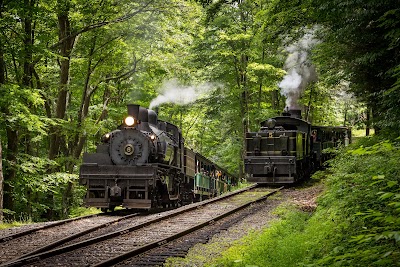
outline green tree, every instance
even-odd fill
[[[162,1],[119,1],[117,6],[113,1],[88,1],[80,3],[72,1],[44,1],[40,0],[24,1],[0,1],[1,30],[0,43],[0,79],[2,97],[0,101],[0,109],[4,115],[0,119],[3,142],[5,193],[4,200],[5,208],[29,216],[39,216],[47,211],[54,210],[54,215],[64,216],[68,214],[74,192],[80,192],[75,187],[77,180],[76,172],[82,150],[86,147],[92,149],[102,133],[115,127],[118,119],[125,110],[125,105],[131,92],[132,82],[140,81],[151,68],[149,56],[160,59],[163,55],[162,50],[168,32],[159,31],[160,24],[165,28],[168,23],[185,5],[185,1],[175,1],[169,4]],[[151,98],[147,92],[149,88],[140,88],[144,95],[135,101]],[[171,54],[179,49],[172,46]]]
[[[201,70],[205,79],[222,83],[225,89],[216,92],[208,103],[207,117],[219,122],[210,131],[221,137],[220,144],[221,149],[213,149],[212,153],[206,149],[206,154],[219,155],[222,159],[227,155],[231,156],[235,166],[239,167],[240,176],[243,177],[242,168],[242,161],[244,150],[244,135],[249,128],[256,129],[259,121],[268,114],[274,113],[269,110],[271,106],[270,92],[276,90],[276,83],[283,75],[283,71],[279,68],[280,62],[272,52],[276,47],[263,42],[261,34],[260,21],[257,16],[261,9],[258,1],[215,1],[211,3],[201,3],[205,6],[206,18],[204,22],[206,27],[204,32],[196,38],[193,52],[195,56],[192,64]],[[232,151],[237,151],[236,156],[232,156]],[[209,128],[214,123],[206,123]],[[214,144],[210,137],[209,144]],[[226,151],[229,146],[230,152]]]
[[[336,71],[336,80],[332,79],[333,84],[341,80],[346,80],[350,82],[350,89],[360,100],[365,101],[372,112],[376,127],[380,128],[393,127],[398,128],[398,114],[393,107],[398,105],[397,90],[389,91],[396,83],[395,71],[399,61],[399,57],[395,50],[399,45],[395,38],[398,33],[396,16],[398,16],[398,1],[379,2],[375,1],[348,1],[344,3],[340,1],[330,1],[317,0],[309,2],[313,9],[313,17],[316,23],[322,27],[320,37],[323,41],[318,56],[321,72]]]

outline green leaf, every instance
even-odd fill
[[[373,176],[372,179],[377,180],[377,179],[381,180],[385,178],[385,175],[375,175],[377,176]]]
[[[390,198],[396,194],[391,192],[387,192],[385,193],[380,196],[381,201],[382,200],[384,200]]]

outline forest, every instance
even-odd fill
[[[94,151],[102,135],[119,125],[126,111],[126,104],[133,103],[158,110],[160,118],[181,127],[186,143],[193,149],[213,160],[241,178],[245,178],[243,171],[244,138],[246,131],[257,130],[261,121],[279,114],[289,105],[302,108],[305,119],[316,125],[352,126],[353,133],[360,132],[367,136],[374,132],[377,139],[369,139],[351,152],[357,156],[381,153],[381,146],[388,148],[382,153],[397,154],[400,119],[400,10],[397,0],[348,0],[168,0],[0,0],[0,220],[40,221],[67,218],[79,212],[84,190],[77,182],[83,151]],[[382,200],[394,200],[399,198],[397,178],[389,183],[391,190]],[[400,240],[398,231],[385,239],[395,238],[395,245]],[[379,221],[383,216],[371,211],[368,215]],[[391,214],[389,225],[400,225]],[[374,180],[381,181],[384,177],[377,172]],[[338,164],[342,166],[346,161],[338,158]],[[392,207],[398,208],[398,202],[390,202]],[[396,168],[392,174],[400,174]]]

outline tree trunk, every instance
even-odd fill
[[[64,119],[66,111],[67,106],[68,86],[69,80],[70,58],[71,54],[75,41],[75,35],[71,35],[71,30],[70,23],[68,15],[68,7],[66,10],[62,10],[60,14],[58,14],[59,29],[60,51],[60,55],[62,58],[60,61],[60,77],[59,90],[57,100],[56,112],[55,117],[59,119]],[[60,148],[60,143],[62,139],[60,131],[57,127],[53,127],[50,137],[49,159],[54,159],[57,155]]]
[[[271,92],[272,102],[272,106],[273,110],[277,110],[279,107],[279,97],[278,90],[275,90]]]
[[[2,164],[2,148],[1,137],[0,140],[0,223],[3,222],[3,208],[4,208],[3,204],[4,188],[3,183],[4,185],[4,180]],[[0,41],[0,85],[4,84],[5,82],[5,66],[3,54],[3,46],[1,40]],[[3,0],[0,0],[0,19],[2,16],[2,14]]]
[[[16,176],[16,161],[18,149],[18,131],[11,125],[6,125],[7,143],[7,150],[6,159],[8,163],[6,171],[3,172],[2,163],[2,150],[0,150],[0,160],[1,168],[0,176],[1,186],[0,190],[1,200],[1,208],[4,208],[12,210],[14,209],[13,190],[12,185],[14,180]],[[2,43],[0,43],[0,85],[5,84],[5,75],[6,71],[4,58],[3,55],[4,52]],[[1,112],[5,114],[9,114],[8,108],[3,106]],[[2,16],[3,1],[0,0],[0,19]]]
[[[34,6],[34,0],[24,0],[24,5],[27,10],[26,14],[24,18],[24,49],[23,47],[24,55],[23,68],[24,72],[23,73],[23,77],[22,81],[24,86],[29,87],[31,86],[32,78],[32,47],[33,43],[32,22],[32,10]]]
[[[5,66],[3,50],[3,44],[0,38],[0,84],[4,84],[5,82]],[[3,4],[3,0],[0,0],[0,18],[2,18]]]
[[[371,109],[367,108],[366,115],[366,136],[369,136],[370,134],[370,126],[371,124],[370,119],[371,121],[370,114],[370,110]]]
[[[0,223],[4,222],[3,221],[3,183],[4,181],[3,176],[2,159],[2,148],[1,137],[0,139]]]
[[[249,122],[249,113],[248,106],[249,102],[248,95],[247,72],[248,56],[246,55],[242,55],[241,58],[241,63],[240,67],[241,73],[241,85],[243,89],[242,98],[243,103],[242,107],[243,125],[242,140],[243,140],[242,144],[241,153],[241,159],[239,163],[239,179],[245,178],[244,175],[244,160],[246,152],[246,133],[248,132]]]
[[[72,182],[68,182],[67,187],[64,193],[63,192],[62,203],[62,215],[63,219],[67,218],[68,216],[71,204],[72,194],[73,184]]]
[[[381,127],[376,124],[378,123],[373,124],[373,121],[380,116],[379,111],[379,107],[376,106],[376,103],[374,103],[374,105],[370,108],[371,112],[370,117],[371,115],[370,122],[370,126],[372,125],[373,130],[374,128],[374,135],[379,135],[381,131]]]
[[[4,208],[12,210],[14,209],[14,201],[12,191],[13,193],[13,188],[12,184],[13,184],[16,177],[16,157],[18,150],[18,132],[10,127],[7,127],[7,154],[6,159],[8,163],[7,170],[5,178],[4,189]]]
[[[249,102],[248,97],[247,73],[247,69],[248,59],[247,55],[243,55],[241,56],[240,67],[240,74],[241,86],[243,90],[242,93],[242,113],[244,124],[244,133],[248,131],[249,121],[248,102]]]
[[[310,116],[312,103],[313,91],[315,85],[314,82],[311,86],[309,99],[307,107],[306,112],[305,120],[311,123],[312,121],[310,120]]]
[[[258,99],[257,104],[258,110],[259,112],[261,108],[262,96],[262,86],[263,88],[262,76],[259,80],[259,86]],[[262,54],[261,63],[264,64],[265,56],[265,49],[263,44],[262,50]],[[259,121],[257,121],[257,124],[259,124]]]
[[[59,3],[60,7],[60,11],[58,15],[59,37],[59,49],[61,58],[60,63],[60,78],[55,117],[59,119],[65,119],[65,115],[67,107],[67,101],[69,80],[70,58],[75,41],[76,35],[71,34],[72,32],[68,15],[69,11],[68,4]],[[64,139],[60,129],[56,126],[51,129],[50,139],[49,154],[49,159],[55,159],[60,151],[60,146]],[[50,210],[48,214],[49,219],[53,219],[54,213]],[[70,194],[68,192],[62,197],[68,199]],[[47,199],[54,199],[54,195],[49,195]],[[55,170],[49,170],[50,173]]]

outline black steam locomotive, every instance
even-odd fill
[[[159,120],[157,115],[154,111],[135,105],[128,105],[128,115],[118,129],[104,135],[102,139],[102,144],[98,145],[95,153],[83,153],[83,163],[80,168],[80,183],[86,187],[87,191],[84,201],[85,206],[101,208],[104,212],[108,209],[112,210],[117,206],[136,209],[150,209],[160,207],[181,205],[217,196],[229,190],[231,183],[236,182],[236,178],[203,156],[185,147],[181,132],[178,127],[170,123]]]
[[[263,184],[290,184],[309,176],[314,171],[322,166],[323,162],[327,160],[331,155],[322,153],[324,149],[341,145],[348,145],[351,139],[351,132],[349,128],[342,127],[313,126],[308,122],[301,119],[301,110],[286,110],[281,116],[275,117],[262,122],[260,131],[246,133],[246,155],[244,159],[245,171],[248,176],[248,181]]]

